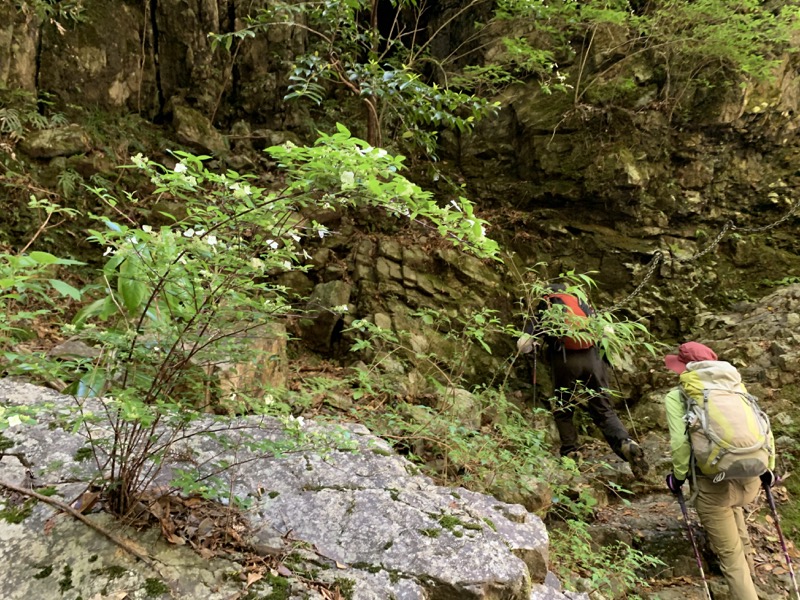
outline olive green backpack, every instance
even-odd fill
[[[741,479],[757,477],[769,468],[770,457],[773,452],[769,419],[759,407],[756,398],[748,393],[736,368],[724,361],[698,361],[688,365],[687,369],[680,377],[681,396],[686,404],[686,422],[696,466],[702,473],[717,482],[727,479]]]

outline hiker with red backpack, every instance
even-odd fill
[[[556,398],[553,414],[561,442],[560,452],[561,456],[574,456],[579,447],[577,430],[574,421],[576,405],[582,404],[616,455],[630,464],[635,477],[642,478],[649,469],[642,448],[631,437],[614,409],[609,392],[609,366],[597,347],[587,335],[580,335],[583,319],[590,319],[595,313],[585,301],[568,292],[564,284],[550,284],[550,293],[546,294],[535,312],[534,317],[526,323],[523,334],[516,343],[520,352],[527,355],[537,347],[539,339],[543,339],[546,357],[551,369]],[[543,318],[553,307],[565,311],[565,320],[577,335],[548,335],[542,325]],[[584,402],[577,402],[584,394],[589,395]]]
[[[667,487],[683,503],[682,486],[687,478],[692,478],[692,487],[696,495],[695,508],[708,536],[734,600],[759,600],[753,581],[753,553],[742,508],[755,500],[761,483],[769,494],[774,483],[775,449],[769,420],[746,389],[736,368],[728,362],[721,361],[710,347],[696,342],[688,342],[680,345],[678,353],[665,356],[665,366],[680,375],[680,385],[669,392],[665,398],[673,468],[666,478]]]

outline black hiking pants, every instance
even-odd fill
[[[585,350],[565,350],[556,348],[549,352],[557,405],[553,407],[553,413],[561,441],[561,456],[565,455],[578,448],[578,433],[574,423],[574,416],[577,406],[581,406],[587,411],[595,425],[599,428],[612,450],[622,459],[627,460],[621,451],[622,442],[631,437],[614,409],[607,389],[609,385],[608,365],[602,360],[597,349],[593,347]]]

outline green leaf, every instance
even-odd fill
[[[37,251],[33,251],[28,256],[38,264],[45,265],[59,264],[60,265],[83,265],[86,263],[70,259],[60,258],[53,255],[47,252]]]
[[[106,298],[101,298],[84,307],[77,313],[72,322],[72,324],[79,326],[84,324],[89,318],[100,315],[102,312],[103,307],[106,301]]]
[[[49,282],[53,288],[57,291],[62,295],[71,297],[76,300],[81,300],[81,292],[77,289],[69,284],[63,281],[54,279],[50,279]]]
[[[147,294],[147,288],[143,283],[131,278],[120,275],[118,283],[118,290],[122,299],[124,306],[130,313],[134,313],[140,306],[144,300]]]
[[[45,265],[58,264],[59,258],[47,252],[37,251],[32,251],[29,255],[36,263]]]

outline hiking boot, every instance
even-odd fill
[[[641,479],[649,472],[649,466],[645,458],[643,450],[639,444],[631,439],[626,439],[621,446],[621,452],[630,466],[633,474],[636,479]]]

